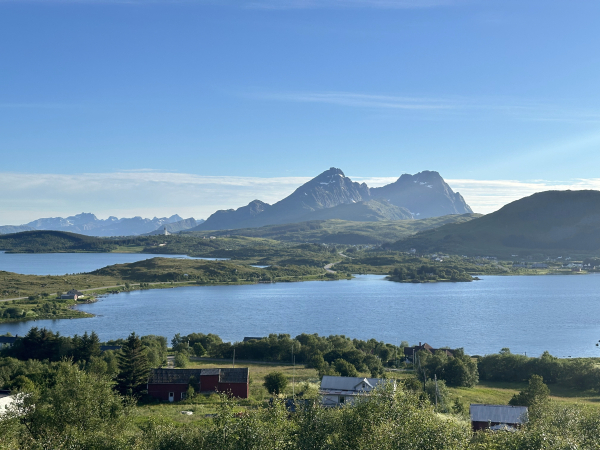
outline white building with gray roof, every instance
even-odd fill
[[[346,403],[353,403],[356,398],[361,395],[367,395],[378,386],[388,382],[394,384],[394,389],[396,386],[395,382],[391,380],[376,378],[346,377],[338,376],[324,376],[321,382],[320,393],[322,397],[323,406],[339,406]]]

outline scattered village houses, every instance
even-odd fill
[[[514,430],[526,423],[528,419],[528,408],[524,406],[494,405],[483,404],[470,404],[470,414],[473,431],[488,429],[493,430]]]
[[[151,369],[147,387],[149,395],[160,400],[172,402],[185,399],[188,388],[191,384],[197,392],[216,392],[227,393],[234,397],[249,398],[249,368],[185,369]]]
[[[395,381],[377,378],[346,377],[338,376],[324,376],[321,382],[320,391],[322,398],[322,405],[330,407],[339,406],[346,403],[353,403],[358,396],[363,395],[368,395],[375,387],[389,382],[394,384],[394,389],[396,386]]]

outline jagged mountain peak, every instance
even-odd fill
[[[449,214],[463,214],[473,212],[459,194],[453,192],[437,171],[424,171],[414,175],[404,174],[395,182],[384,187],[371,189],[364,183],[353,182],[340,168],[331,167],[299,187],[289,196],[272,205],[268,205],[257,200],[236,210],[225,210],[217,211],[198,227],[199,230],[247,228],[268,225],[298,222],[314,215],[321,217],[343,214],[345,218],[356,217],[356,220],[362,220],[366,217],[376,217],[380,220],[385,217],[407,217],[422,218],[441,216]],[[336,208],[348,204],[348,208]],[[333,207],[338,209],[325,212]],[[378,202],[364,204],[372,200]]]

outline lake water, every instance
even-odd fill
[[[498,352],[502,347],[509,347],[513,352],[536,356],[547,350],[559,357],[600,356],[600,350],[594,345],[600,338],[600,275],[546,276],[484,276],[480,282],[464,283],[405,284],[386,281],[382,276],[366,275],[351,280],[230,286],[204,286],[130,292],[107,296],[95,304],[83,305],[79,309],[98,315],[93,318],[55,321],[45,320],[33,322],[0,325],[0,333],[25,334],[31,326],[46,327],[65,335],[81,334],[85,331],[96,331],[102,340],[124,337],[132,331],[141,334],[159,334],[171,339],[175,333],[188,334],[192,332],[215,333],[229,341],[241,340],[245,336],[263,336],[269,333],[288,333],[294,336],[301,333],[340,334],[362,339],[374,338],[392,343],[406,340],[413,344],[426,342],[433,346],[464,347],[468,354],[485,354]]]
[[[29,275],[62,275],[66,274],[90,272],[110,265],[136,262],[156,257],[177,258],[216,260],[220,258],[191,258],[186,255],[174,255],[127,253],[43,253],[29,254],[0,252],[0,270]]]

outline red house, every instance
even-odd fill
[[[152,369],[147,383],[148,394],[158,399],[171,402],[185,399],[190,382],[198,392],[217,392],[228,393],[233,396],[243,398],[249,398],[249,368],[218,368],[216,369]]]

